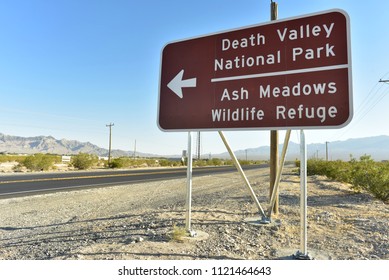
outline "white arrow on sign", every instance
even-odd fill
[[[169,82],[167,86],[175,93],[178,97],[183,98],[182,88],[185,87],[196,87],[197,78],[194,78],[183,80],[184,69],[183,69]]]

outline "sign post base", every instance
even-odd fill
[[[299,260],[312,260],[314,259],[310,256],[308,255],[310,254],[305,254],[299,251],[297,251],[294,255],[293,253],[293,258]]]

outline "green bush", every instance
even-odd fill
[[[219,166],[223,165],[223,163],[221,159],[215,158],[211,158],[213,159],[209,160],[209,165],[215,166]]]
[[[240,165],[242,166],[246,165],[250,165],[251,163],[251,161],[247,160],[239,160]]]
[[[71,163],[75,168],[82,170],[88,169],[98,164],[98,158],[97,156],[84,153],[81,153],[75,156],[72,156]]]
[[[365,190],[371,193],[376,197],[384,201],[389,201],[389,163],[375,162],[370,157],[365,155],[361,157],[359,161],[351,160],[350,164],[352,165],[352,178],[351,183],[354,189],[358,191]]]
[[[54,162],[56,161],[56,157],[51,155],[39,154],[33,154],[35,155],[28,156],[22,161],[22,165],[23,165],[28,169],[32,171],[44,171],[48,170],[53,167]]]
[[[208,165],[208,161],[206,160],[194,160],[193,162],[193,166],[199,167],[203,167]]]
[[[351,184],[351,189],[358,192],[364,190],[385,202],[389,202],[389,163],[374,162],[370,155],[364,155],[358,160],[352,158],[349,162],[339,161],[307,160],[307,175],[324,175],[330,179]],[[300,168],[300,162],[296,161],[296,165]]]
[[[159,162],[159,166],[164,167],[166,167],[171,166],[171,162],[169,160],[165,159],[161,159],[157,162]]]
[[[127,157],[119,157],[121,158],[116,158],[112,160],[109,167],[112,168],[127,168],[133,165],[133,160]]]
[[[11,155],[7,155],[4,154],[0,155],[0,163],[7,162],[14,162],[23,163],[23,162],[27,156]]]
[[[157,159],[159,160],[151,159],[134,158],[126,157],[122,157],[118,158],[112,159],[109,167],[112,168],[129,168],[134,167],[155,166],[163,166],[161,167],[174,166],[180,164],[180,162],[167,160],[168,159]]]

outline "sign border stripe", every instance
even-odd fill
[[[211,79],[211,83],[220,82],[246,79],[259,78],[286,75],[296,74],[307,73],[332,70],[348,68],[350,64],[341,64],[339,65],[328,66],[320,67],[308,68],[293,70],[282,71],[265,73],[257,74],[243,75],[239,76],[235,76],[216,78]]]

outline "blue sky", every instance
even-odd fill
[[[189,1],[167,0],[163,1],[103,0],[18,0],[8,1],[0,0],[0,133],[22,136],[50,135],[59,139],[63,138],[89,142],[107,148],[109,130],[106,125],[113,121],[113,148],[132,150],[136,139],[138,151],[161,154],[180,154],[187,144],[187,132],[161,132],[156,125],[161,48],[168,42],[270,21],[270,0],[203,0]],[[378,83],[379,79],[389,79],[389,58],[388,54],[389,20],[385,11],[389,10],[389,2],[382,0],[363,1],[341,0],[290,1],[279,0],[279,19],[288,18],[335,8],[343,9],[349,14],[351,21],[351,35],[354,99],[354,120],[344,129],[308,130],[306,134],[308,143],[343,140],[351,138],[389,134],[388,118],[389,114],[389,84]],[[226,133],[231,145],[234,150],[269,145],[269,131],[236,131]],[[224,152],[225,148],[216,132],[203,132],[201,151],[206,154]],[[293,132],[291,140],[298,143],[298,132]],[[284,134],[281,130],[281,141]]]

